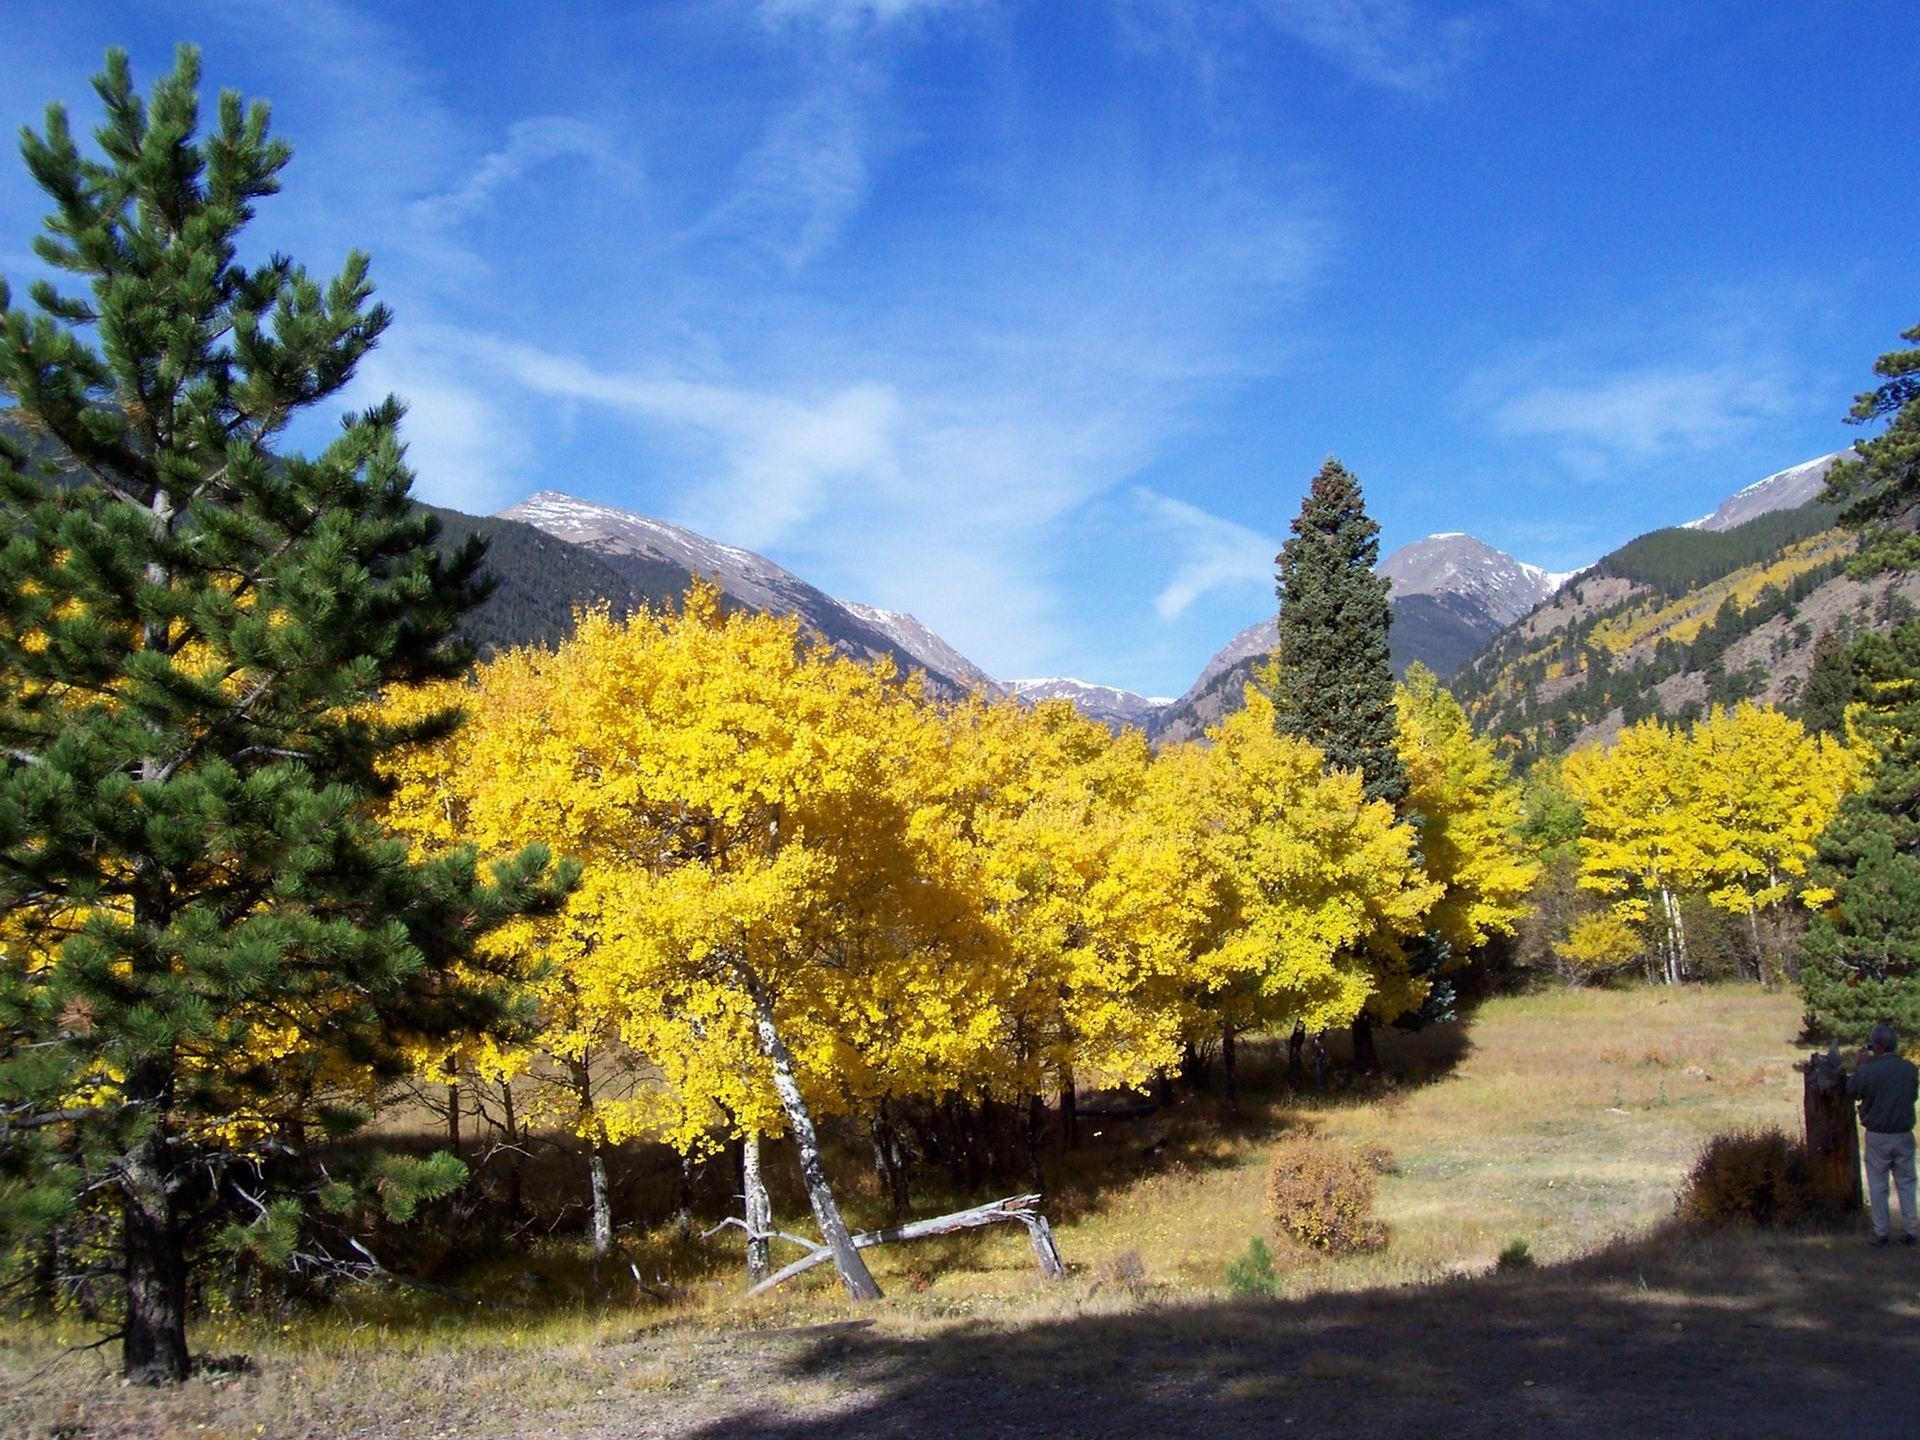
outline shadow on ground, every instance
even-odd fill
[[[737,1351],[728,1364],[741,1404],[697,1404],[701,1428],[667,1430],[733,1440],[952,1435],[1129,1437],[1230,1434],[1444,1437],[1814,1437],[1905,1440],[1920,1434],[1920,1402],[1911,1383],[1920,1362],[1920,1252],[1869,1250],[1860,1234],[1692,1236],[1668,1231],[1562,1267],[1306,1300],[1154,1305],[1014,1328],[979,1326],[908,1339],[858,1324],[755,1337],[745,1386]],[[797,1410],[787,1400],[826,1384],[834,1400]],[[703,1389],[697,1351],[682,1384]]]

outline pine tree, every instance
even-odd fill
[[[1822,499],[1842,505],[1841,523],[1864,532],[1861,550],[1852,568],[1856,576],[1920,567],[1920,446],[1920,347],[1883,353],[1873,368],[1885,383],[1857,397],[1847,419],[1855,425],[1887,420],[1887,429],[1871,440],[1856,442],[1853,456],[1831,467]],[[1920,325],[1901,333],[1902,339],[1920,344]]]
[[[88,286],[84,296],[36,282],[23,309],[0,282],[0,387],[45,463],[8,444],[0,456],[0,1037],[0,1239],[18,1244],[50,1229],[110,1240],[124,1281],[122,1363],[130,1378],[158,1384],[187,1374],[186,1311],[194,1261],[211,1237],[284,1257],[299,1240],[299,1190],[303,1146],[347,1129],[421,1039],[498,1022],[506,1012],[474,952],[475,937],[512,915],[556,901],[561,883],[535,848],[481,876],[470,849],[418,863],[370,818],[380,755],[454,721],[446,712],[400,728],[379,722],[370,704],[386,685],[458,674],[468,657],[450,638],[457,616],[480,596],[478,547],[438,557],[432,520],[412,505],[395,400],[351,417],[317,458],[272,453],[293,414],[338,393],[389,323],[358,252],[325,284],[284,256],[244,265],[237,246],[257,201],[276,192],[290,149],[268,133],[268,109],[223,92],[212,132],[200,137],[198,52],[182,46],[174,70],[143,100],[118,50],[93,83],[105,109],[97,160],[82,153],[58,104],[21,141],[27,167],[54,204],[35,252]],[[390,1213],[459,1181],[452,1161],[386,1173]]]
[[[1835,739],[1845,738],[1845,710],[1855,697],[1855,685],[1848,641],[1836,631],[1830,629],[1822,632],[1815,645],[1808,677],[1798,697],[1799,718],[1808,731]]]
[[[1358,771],[1366,798],[1401,807],[1409,787],[1398,749],[1393,677],[1389,659],[1390,581],[1376,573],[1379,528],[1366,513],[1359,483],[1336,459],[1329,457],[1313,480],[1277,561],[1278,632],[1273,675],[1276,726],[1281,733],[1309,741],[1322,751],[1331,767]],[[1369,1013],[1362,1011],[1352,1022],[1355,1065],[1364,1070],[1378,1069]]]
[[[1848,797],[1819,841],[1809,883],[1831,896],[1815,917],[1803,942],[1802,987],[1810,1013],[1820,1027],[1848,1040],[1861,1040],[1874,1023],[1888,1020],[1907,1031],[1920,1025],[1920,821],[1913,800],[1920,792],[1920,699],[1914,699],[1914,678],[1920,675],[1920,622],[1910,622],[1885,635],[1865,635],[1854,645],[1855,677],[1863,703],[1855,718],[1876,753],[1867,788]]]
[[[1332,767],[1358,770],[1363,777],[1366,797],[1399,805],[1407,793],[1406,776],[1396,748],[1395,688],[1389,662],[1390,581],[1374,572],[1378,557],[1378,526],[1367,516],[1359,483],[1337,460],[1329,458],[1315,477],[1277,562],[1279,606],[1274,690],[1277,729],[1318,746]]]
[[[1852,662],[1850,694],[1826,677],[1825,711],[1810,713],[1809,723],[1831,723],[1832,711],[1857,700],[1860,729],[1876,751],[1868,787],[1848,798],[1821,840],[1811,880],[1832,896],[1805,936],[1802,986],[1810,1012],[1825,1027],[1857,1038],[1880,1019],[1910,1027],[1920,1021],[1920,886],[1920,822],[1915,816],[1920,780],[1920,705],[1912,698],[1920,672],[1920,624],[1909,622],[1885,635],[1865,635],[1843,654]],[[1856,442],[1854,457],[1832,467],[1823,499],[1844,505],[1842,523],[1863,532],[1861,550],[1851,569],[1859,575],[1920,567],[1920,362],[1920,348],[1884,353],[1874,367],[1885,383],[1857,397],[1848,418],[1857,425],[1886,419],[1888,428],[1872,440]],[[1920,343],[1920,326],[1901,336]]]

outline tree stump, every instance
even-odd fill
[[[1806,1143],[1816,1194],[1822,1207],[1838,1214],[1857,1214],[1863,1204],[1858,1131],[1853,1108],[1847,1096],[1847,1075],[1836,1044],[1797,1065],[1804,1077],[1804,1119]]]

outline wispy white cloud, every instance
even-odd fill
[[[799,270],[831,246],[867,196],[869,185],[866,124],[856,86],[843,76],[835,76],[772,118],[758,144],[738,165],[729,194],[680,239],[683,244],[718,235],[741,240],[773,257],[789,272]]]
[[[440,335],[443,351],[481,361],[538,397],[603,406],[678,433],[704,461],[694,518],[731,542],[757,547],[773,546],[819,515],[829,498],[836,504],[881,497],[898,478],[899,397],[890,386],[870,381],[832,389],[817,399],[596,368],[574,358],[478,334]]]
[[[1781,377],[1745,366],[1725,365],[1708,367],[1652,366],[1528,386],[1495,404],[1488,418],[1493,429],[1503,435],[1558,440],[1586,465],[1616,459],[1639,462],[1670,452],[1708,449],[1745,439],[1768,421],[1789,411],[1794,393]]]
[[[531,489],[525,481],[537,454],[527,427],[515,408],[503,406],[456,363],[410,336],[385,344],[362,362],[345,401],[359,408],[396,393],[409,407],[402,431],[416,478],[415,495],[427,502],[475,514],[487,514],[508,505]]]
[[[761,0],[759,8],[763,20],[771,24],[802,22],[844,28],[868,25],[883,25],[936,12],[977,7],[983,0]]]
[[[1473,56],[1479,25],[1468,17],[1436,18],[1406,0],[1261,0],[1259,11],[1270,25],[1309,47],[1358,80],[1384,87],[1419,93],[1432,92],[1454,76]]]
[[[583,158],[632,178],[635,173],[630,163],[618,153],[608,137],[596,127],[565,116],[541,116],[513,122],[508,128],[506,145],[488,155],[456,187],[414,202],[410,209],[416,220],[431,227],[452,224],[469,218],[494,203],[501,191],[538,167],[568,157]]]
[[[371,245],[401,321],[358,378],[350,404],[393,390],[411,404],[406,432],[423,499],[486,513],[544,485],[635,508],[768,553],[835,593],[913,612],[998,674],[1071,670],[1118,605],[1190,620],[1242,563],[1261,584],[1273,546],[1259,539],[1234,562],[1232,526],[1168,498],[1162,510],[1128,504],[1129,484],[1223,394],[1288,362],[1288,342],[1267,323],[1317,278],[1336,237],[1323,206],[1296,173],[1205,153],[1170,171],[1144,161],[1139,136],[1096,114],[1058,116],[1040,153],[997,125],[992,76],[952,113],[967,120],[967,137],[937,136],[894,79],[935,25],[992,9],[984,0],[738,0],[687,20],[719,54],[760,66],[755,84],[715,101],[695,142],[679,135],[689,97],[559,115],[572,101],[545,94],[518,115],[475,107],[369,13],[322,1],[301,51],[309,106],[323,90],[359,97],[353,114],[298,128],[305,179],[292,248],[304,257],[343,239]],[[526,265],[545,232],[514,223],[516,205],[534,189],[592,186],[593,220],[621,243],[583,249],[592,277],[474,287],[475,269]],[[1118,542],[1148,554],[1172,537],[1180,551],[1157,603],[1148,577],[1129,578],[1124,599],[1075,596],[1089,512],[1117,518]],[[228,23],[264,45],[288,22],[266,6],[234,12]],[[929,165],[943,177],[937,201],[922,191]],[[648,156],[644,183],[623,156]],[[984,64],[1011,63],[987,40]]]
[[[1177,618],[1203,595],[1220,588],[1266,587],[1271,584],[1274,556],[1279,547],[1278,541],[1245,526],[1141,486],[1133,492],[1140,507],[1177,546],[1180,552],[1172,577],[1155,598],[1155,610],[1163,621]]]
[[[1744,450],[1804,403],[1807,381],[1792,340],[1817,298],[1781,284],[1766,291],[1733,288],[1693,295],[1661,311],[1636,306],[1577,331],[1497,358],[1468,375],[1458,392],[1459,407],[1494,435],[1535,447],[1564,471],[1584,480],[1616,480],[1679,461],[1714,457],[1745,464]]]
[[[1246,56],[1248,27],[1264,28],[1314,53],[1328,64],[1361,83],[1423,96],[1441,91],[1476,58],[1483,26],[1473,15],[1439,16],[1409,0],[1254,0],[1246,6],[1195,6],[1187,0],[1121,0],[1117,15],[1124,36],[1138,48],[1175,54],[1212,90],[1222,75],[1240,68]]]

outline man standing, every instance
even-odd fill
[[[1848,1095],[1857,1099],[1859,1118],[1865,1132],[1865,1161],[1873,1229],[1872,1246],[1889,1245],[1890,1225],[1888,1186],[1890,1172],[1898,1192],[1904,1230],[1899,1243],[1910,1247],[1920,1240],[1920,1217],[1915,1206],[1915,1106],[1920,1087],[1920,1069],[1897,1053],[1897,1034],[1892,1026],[1884,1023],[1874,1026],[1860,1064],[1848,1081]]]

